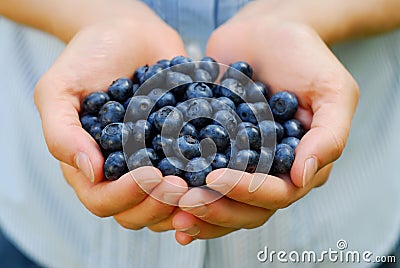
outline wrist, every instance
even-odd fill
[[[303,25],[312,28],[321,38],[326,44],[334,44],[349,39],[362,37],[387,31],[400,26],[400,18],[397,13],[400,8],[400,2],[397,0],[356,0],[352,1],[342,0],[333,1],[329,0],[322,0],[318,1],[308,0],[298,0],[294,1],[288,0],[269,0],[265,1],[255,1],[247,5],[242,11],[243,15],[258,17],[267,17],[275,21],[290,22]]]
[[[80,1],[79,8],[75,13],[76,7],[75,5],[66,5],[67,10],[53,13],[54,15],[50,17],[50,28],[48,31],[63,41],[67,43],[71,40],[74,35],[87,28],[97,25],[104,25],[125,26],[121,28],[137,29],[139,25],[151,27],[152,24],[163,22],[161,20],[153,11],[140,1],[99,1]],[[64,9],[61,5],[59,8]]]

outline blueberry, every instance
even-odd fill
[[[213,96],[213,94],[211,90],[206,83],[199,82],[195,82],[191,84],[190,84],[187,89],[186,92],[186,97],[187,99],[200,98],[212,98]]]
[[[155,102],[151,100],[148,96],[133,96],[131,102],[128,107],[127,112],[127,116],[125,121],[130,121],[134,122],[141,119],[147,119],[150,114],[155,106]]]
[[[133,125],[131,128],[129,135],[129,141],[131,141],[136,144],[139,144],[144,145],[146,141],[150,139],[151,138],[152,130],[152,125],[146,120],[138,120],[137,122],[133,123]]]
[[[192,124],[198,129],[199,129],[207,125],[211,122],[212,114],[212,108],[208,101],[204,99],[193,99],[188,102],[187,110],[184,114],[186,118],[186,121],[190,122]]]
[[[116,80],[109,86],[107,93],[111,98],[112,99],[121,103],[124,103],[128,98],[132,96],[132,81],[128,78],[120,78]]]
[[[163,67],[163,69],[169,68],[170,66],[170,60],[164,59],[160,59],[162,60],[158,60],[157,63],[159,65]]]
[[[273,117],[272,114],[268,113],[269,111],[269,106],[267,102],[263,101],[261,102],[256,102],[252,104],[252,106],[254,110],[254,112],[258,121],[262,121],[267,119],[271,119],[272,121]]]
[[[132,87],[132,96],[134,96],[138,91],[140,87],[140,85],[138,84],[133,84]]]
[[[261,121],[258,125],[261,135],[262,140],[262,144],[265,146],[270,146],[275,145],[276,141],[277,134],[276,133],[276,124],[274,121],[268,120],[263,120],[265,121]]]
[[[232,155],[232,160],[228,165],[229,168],[241,171],[245,171],[250,173],[254,173],[256,170],[259,160],[259,155],[256,151],[252,150],[246,150],[241,150],[236,153],[238,154]]]
[[[174,96],[171,92],[158,88],[156,88],[151,91],[150,92],[148,95],[149,98],[156,103],[156,108],[158,109],[165,106],[175,106],[176,104],[176,100]]]
[[[229,158],[227,158],[225,154],[217,153],[216,153],[211,163],[213,170],[222,168],[226,168],[228,166]]]
[[[231,64],[230,63],[230,68],[228,68],[227,73],[227,77],[231,77],[233,78],[237,77],[237,72],[234,71],[238,71],[242,73],[247,76],[247,77],[252,78],[253,72],[253,70],[251,66],[246,62],[242,61],[238,61]]]
[[[299,139],[301,139],[305,132],[304,128],[300,122],[296,119],[291,119],[283,123],[283,127],[285,131],[286,136],[289,137],[295,137]]]
[[[258,121],[255,112],[255,108],[253,104],[251,103],[242,103],[237,107],[236,111],[241,120],[245,122],[249,122],[255,124],[257,124]]]
[[[255,127],[257,126],[249,122],[241,122],[240,124],[239,122],[237,129],[238,131],[246,127]]]
[[[236,114],[234,114],[228,110],[221,110],[216,112],[213,116],[213,120],[214,120],[213,124],[223,126],[229,134],[229,136],[233,136],[236,135],[237,128],[238,122]]]
[[[152,113],[148,116],[147,121],[152,125],[154,125],[154,120],[156,113],[157,112],[154,112]]]
[[[294,137],[287,137],[283,139],[282,139],[281,143],[284,144],[286,144],[290,146],[294,151],[298,145],[300,141],[298,138]]]
[[[214,81],[211,76],[206,70],[202,69],[195,69],[192,76],[193,80],[193,81],[198,82],[209,82],[209,83]]]
[[[100,144],[100,140],[103,128],[102,127],[100,123],[95,123],[97,124],[92,125],[88,132],[95,140],[98,144]]]
[[[123,106],[126,112],[127,108],[128,109],[130,102],[132,98],[133,97],[129,97],[123,104]]]
[[[163,73],[164,68],[160,65],[156,64],[149,66],[142,78],[141,81],[142,84],[152,78],[151,82],[157,84],[162,84],[164,81],[164,71]]]
[[[180,162],[178,158],[174,157],[170,157],[168,158],[164,158],[159,162],[157,167],[161,172],[163,175],[164,176],[172,175],[181,177],[183,174],[184,165]]]
[[[80,119],[82,127],[83,127],[88,133],[91,128],[91,127],[99,123],[99,119],[96,116],[87,114],[88,115],[83,115]]]
[[[184,56],[177,56],[172,59],[171,58],[170,64],[171,70],[176,71],[182,72],[183,73],[190,74],[194,71],[195,67],[195,63],[189,58]]]
[[[102,133],[100,139],[100,143],[103,149],[110,151],[115,151],[122,150],[123,129],[124,131],[123,123],[112,123],[108,125],[102,130]]]
[[[216,113],[217,111],[224,110],[232,109],[234,112],[236,109],[236,107],[233,101],[230,99],[226,97],[219,97],[219,98],[211,100],[211,105],[213,109],[213,112]]]
[[[170,89],[171,89],[176,98],[179,95],[183,96],[185,93],[187,87],[186,84],[194,82],[190,76],[179,72],[169,72],[166,74],[165,83],[165,88]]]
[[[189,123],[185,123],[180,131],[179,136],[181,136],[188,135],[193,137],[196,138],[198,137],[198,133],[196,129],[193,125]]]
[[[90,94],[83,100],[83,111],[90,114],[97,115],[103,105],[110,100],[110,98],[108,94],[104,92],[94,92]]]
[[[162,136],[159,134],[158,134],[153,138],[152,142],[152,146],[155,151],[160,158],[162,158],[166,156],[171,156],[175,155],[174,148],[173,149],[174,140],[171,138]]]
[[[218,125],[209,125],[200,130],[199,134],[199,138],[200,140],[204,139],[209,138],[214,142],[218,152],[225,152],[227,148],[228,148],[230,144],[230,140],[228,132],[222,126]]]
[[[183,124],[183,116],[181,112],[177,108],[170,106],[165,106],[158,110],[154,118],[154,126],[164,135],[172,135],[176,134],[177,135]]]
[[[201,155],[200,146],[200,145],[199,141],[195,138],[188,135],[180,136],[177,140],[177,148],[183,156],[185,158],[190,160]]]
[[[143,148],[137,151],[129,157],[127,163],[129,170],[133,170],[140,167],[145,166],[150,166],[157,165],[159,160],[159,158],[153,149],[149,148]]]
[[[188,106],[188,102],[186,101],[182,102],[180,102],[176,104],[176,108],[177,108],[184,114],[186,113]]]
[[[145,66],[141,66],[136,69],[133,75],[133,81],[136,85],[137,84],[141,85],[143,82],[144,75],[147,71],[149,67],[148,65],[143,65]]]
[[[253,150],[257,151],[260,150],[261,144],[261,136],[260,132],[258,128],[253,126],[247,126],[249,127],[241,128],[238,132],[236,138],[236,145],[240,150],[247,149]]]
[[[255,171],[256,172],[267,174],[269,173],[273,162],[274,156],[274,152],[273,148],[267,147],[261,147],[259,158],[259,163]]]
[[[225,153],[226,157],[229,159],[231,159],[232,156],[236,155],[239,150],[236,145],[236,141],[235,140],[231,140],[230,146],[228,148]]]
[[[112,153],[107,157],[107,158],[104,164],[104,172],[106,179],[112,181],[112,180],[116,180],[123,175],[128,171],[124,155],[121,151],[117,151]]]
[[[276,140],[278,144],[283,138],[285,134],[285,131],[283,127],[280,123],[275,121],[275,125],[276,139]]]
[[[118,102],[114,101],[109,101],[103,105],[99,112],[99,120],[102,125],[102,127],[104,127],[111,123],[122,122],[123,119],[125,114],[125,110],[123,106],[123,105]]]
[[[209,137],[202,139],[200,142],[201,155],[202,157],[206,157],[215,156],[215,155],[217,152],[217,148],[215,142],[210,138]]]
[[[219,88],[221,96],[229,98],[237,105],[243,102],[245,98],[246,94],[245,90],[242,85],[238,80],[232,78],[228,78],[224,80],[223,80]]]
[[[211,75],[212,81],[215,81],[217,78],[219,74],[219,66],[215,60],[213,58],[209,57],[205,57],[199,62],[198,63],[198,67],[205,70]]]
[[[212,171],[212,168],[210,164],[205,159],[201,157],[197,157],[197,158],[192,159],[186,166],[185,180],[188,184],[189,187],[196,187],[201,186],[206,184],[206,178],[208,174]]]
[[[295,156],[294,154],[294,150],[289,145],[285,144],[279,144],[276,146],[275,153],[273,163],[273,170],[278,174],[284,174],[289,173],[293,164]]]
[[[270,100],[269,104],[273,115],[276,120],[283,121],[293,118],[298,108],[298,101],[295,95],[292,93],[285,91],[280,91],[273,95]]]
[[[267,98],[269,92],[269,88],[264,83],[260,82],[256,82],[254,83],[249,83],[246,88],[246,95],[247,99],[246,100],[253,103],[256,102],[264,102],[268,99]]]

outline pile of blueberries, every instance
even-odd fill
[[[206,176],[213,170],[225,167],[252,173],[256,172],[275,174],[289,173],[295,157],[294,151],[305,131],[300,122],[293,118],[298,108],[298,101],[294,94],[283,90],[270,96],[269,87],[262,83],[252,81],[253,69],[248,63],[242,61],[233,63],[228,67],[217,63],[213,58],[206,57],[196,63],[187,57],[177,56],[170,60],[161,60],[152,66],[144,65],[135,70],[133,79],[123,78],[118,79],[111,84],[107,92],[95,92],[90,94],[83,100],[81,118],[82,127],[94,138],[99,145],[105,158],[104,173],[106,179],[115,180],[130,170],[143,166],[155,166],[165,175],[176,175],[181,177],[192,187],[205,185]],[[222,73],[220,82],[215,83]]]

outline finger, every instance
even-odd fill
[[[168,217],[161,221],[155,224],[147,226],[149,227],[147,228],[154,232],[163,232],[171,230],[175,229],[174,228],[172,223],[173,221],[173,217],[180,211],[179,207],[175,207],[172,213]]]
[[[129,229],[138,230],[144,227],[155,224],[169,217],[174,210],[179,200],[187,191],[187,183],[182,179],[175,176],[166,176],[160,184],[156,186],[150,194],[142,202],[135,206],[114,216],[115,220],[123,227]]]
[[[194,188],[189,191],[180,199],[179,204],[181,209],[199,218],[204,221],[214,225],[238,229],[241,228],[254,228],[263,225],[270,216],[272,216],[273,212],[263,208],[249,205],[241,202],[235,201],[227,197],[223,197],[217,192],[199,188]],[[212,202],[208,200],[217,200]]]
[[[139,203],[147,197],[147,193],[152,191],[156,186],[162,182],[162,176],[158,169],[151,167],[141,167],[130,172],[122,176],[116,181],[105,181],[95,184],[93,184],[84,178],[81,172],[75,168],[62,163],[62,168],[64,175],[68,182],[74,189],[81,202],[94,214],[100,217],[107,217],[117,214],[134,206]]]
[[[311,124],[310,130],[304,135],[296,149],[296,155],[291,172],[291,177],[295,185],[301,187],[305,187],[313,178],[318,170],[323,167],[339,158],[343,151],[349,134],[351,123],[356,107],[358,100],[358,89],[356,83],[351,79],[346,83],[338,84],[337,89],[327,88],[318,88],[317,90],[321,92],[328,92],[323,94],[317,92],[313,98],[311,108],[314,113]]]
[[[175,232],[175,237],[176,241],[182,245],[187,245],[191,243],[191,242],[195,240],[193,237],[185,233],[178,231]]]
[[[298,188],[288,179],[284,179],[270,175],[258,173],[252,174],[240,171],[228,169],[219,169],[210,173],[207,178],[207,186],[212,189],[221,193],[234,200],[251,205],[273,210],[286,207],[309,191],[311,188]],[[259,186],[256,189],[251,186],[255,184]]]
[[[54,85],[48,85],[45,79],[37,84],[35,91],[35,102],[40,114],[42,121],[42,126],[46,142],[50,152],[55,158],[69,165],[81,170],[87,179],[92,182],[100,182],[103,178],[103,167],[104,159],[100,150],[96,142],[82,127],[79,118],[78,112],[80,104],[78,96],[66,95],[62,96],[54,90],[47,90]]]
[[[203,221],[192,215],[185,212],[181,211],[176,214],[173,220],[173,225],[177,232],[183,233],[195,239],[208,239],[220,237],[225,235],[238,229],[236,229],[213,225]],[[189,239],[185,236],[176,234],[176,238],[178,242],[182,244],[187,243]]]

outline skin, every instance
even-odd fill
[[[341,154],[346,142],[359,94],[357,85],[351,76],[326,46],[354,37],[360,37],[392,29],[400,25],[400,17],[396,13],[400,8],[400,2],[395,0],[315,1],[310,0],[256,1],[249,4],[211,35],[206,54],[226,64],[239,60],[246,60],[255,68],[257,79],[269,84],[274,91],[289,90],[296,93],[299,99],[300,107],[296,117],[310,130],[301,141],[296,151],[296,158],[290,176],[283,179],[262,174],[250,174],[224,169],[212,172],[207,179],[210,188],[216,190],[194,189],[188,190],[185,182],[180,178],[172,176],[163,177],[156,168],[142,167],[112,182],[103,181],[102,168],[104,160],[96,143],[81,127],[78,117],[82,98],[91,92],[106,89],[112,81],[119,77],[130,76],[136,67],[162,59],[185,54],[182,42],[178,34],[153,13],[149,8],[137,1],[88,0],[83,3],[77,0],[66,1],[61,5],[58,0],[5,0],[0,2],[0,14],[21,23],[49,32],[69,44],[51,68],[42,76],[35,89],[35,102],[41,115],[44,133],[49,150],[60,162],[65,177],[83,204],[94,214],[101,217],[113,216],[123,227],[136,230],[145,227],[157,232],[176,229],[176,240],[184,246],[195,239],[208,239],[218,237],[242,228],[254,228],[262,225],[279,209],[290,205],[327,180],[332,164]],[[306,167],[306,159],[315,159],[315,165]],[[230,46],[225,45],[228,39]]]

